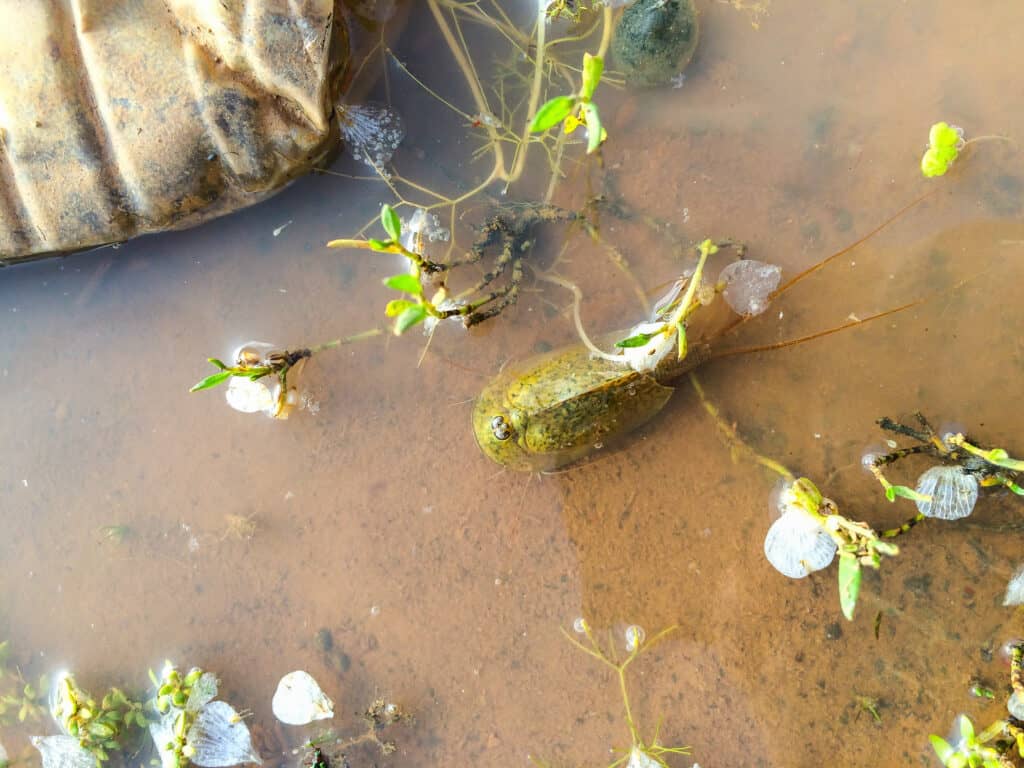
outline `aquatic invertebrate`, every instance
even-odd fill
[[[857,242],[829,256],[778,287],[774,271],[759,268],[726,272],[726,277],[705,284],[703,277],[709,258],[722,247],[734,247],[743,255],[743,247],[729,241],[700,243],[697,263],[691,274],[681,278],[658,306],[650,319],[635,326],[616,342],[614,352],[605,352],[588,339],[579,322],[577,293],[577,328],[583,342],[506,368],[483,389],[474,409],[471,422],[479,447],[493,461],[519,471],[545,471],[571,464],[646,423],[664,407],[674,391],[671,382],[709,360],[756,350],[713,351],[713,339],[688,340],[687,327],[692,317],[721,293],[733,290],[736,308],[744,313],[726,328],[726,333],[768,306],[769,301],[850,249],[899,216],[902,211]],[[900,312],[912,303],[803,338],[759,348],[772,349],[798,343]]]

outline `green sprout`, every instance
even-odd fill
[[[1012,693],[1007,702],[1008,717],[995,721],[978,734],[967,715],[959,715],[957,722],[959,737],[953,745],[938,735],[931,734],[928,738],[945,768],[1002,768],[1014,764],[1008,754],[1013,750],[1024,759],[1024,722],[1020,718],[1024,704],[1024,644],[1018,641],[1010,645],[1010,678]],[[981,695],[990,693],[986,688]]]
[[[0,642],[0,726],[7,726],[19,723],[39,721],[46,715],[45,699],[49,684],[47,676],[43,675],[38,678],[37,685],[27,682],[18,667],[10,668],[11,649],[9,641]]]
[[[663,630],[645,642],[643,629],[634,625],[625,630],[628,654],[620,663],[614,650],[614,644],[609,644],[610,651],[605,651],[598,642],[588,622],[581,618],[574,624],[574,629],[585,636],[587,643],[582,643],[563,628],[562,632],[573,645],[586,654],[596,659],[616,673],[623,702],[626,723],[630,734],[630,746],[623,750],[615,750],[623,753],[606,768],[619,768],[623,766],[648,766],[652,764],[667,768],[666,755],[691,755],[691,746],[666,746],[659,743],[660,722],[648,743],[644,740],[632,712],[628,691],[626,675],[627,668],[638,658],[640,654],[678,628],[675,624]]]
[[[592,101],[593,95],[600,82],[604,67],[604,58],[585,52],[583,56],[582,81],[581,87],[576,94],[558,96],[550,99],[541,106],[530,123],[529,130],[533,133],[542,133],[561,123],[566,134],[570,134],[581,126],[586,127],[588,139],[587,154],[595,152],[607,138],[607,133],[602,124],[598,108]]]
[[[974,727],[967,715],[959,715],[958,720],[958,729],[960,736],[955,747],[939,736],[931,733],[929,739],[937,755],[945,768],[1001,768],[1004,764],[1000,758],[1000,753],[996,748],[987,746],[975,735]]]

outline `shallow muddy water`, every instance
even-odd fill
[[[269,764],[306,732],[274,726],[268,702],[281,674],[308,669],[337,701],[339,731],[359,730],[354,714],[381,692],[414,713],[416,721],[393,732],[399,750],[389,757],[354,751],[351,765],[528,765],[531,757],[558,765],[607,765],[630,741],[614,676],[562,638],[578,616],[621,641],[625,625],[679,628],[631,668],[633,713],[648,739],[662,717],[661,740],[694,747],[676,766],[938,765],[926,737],[947,732],[958,711],[987,724],[1003,710],[968,696],[969,679],[978,676],[1002,695],[1007,672],[990,650],[1024,631],[1019,612],[1000,606],[1007,580],[1021,562],[1022,502],[1007,493],[986,493],[969,521],[920,525],[865,583],[855,622],[839,613],[834,567],[797,582],[782,577],[763,558],[772,478],[750,462],[736,461],[685,382],[660,417],[620,447],[568,471],[541,477],[504,472],[478,452],[469,423],[474,395],[508,362],[576,340],[566,291],[528,277],[517,307],[475,330],[442,324],[419,365],[425,337],[380,338],[316,356],[303,379],[316,407],[280,421],[233,412],[219,391],[189,394],[188,387],[210,372],[205,362],[255,338],[294,348],[357,332],[381,322],[392,257],[324,248],[327,239],[353,236],[390,198],[382,183],[320,174],[300,181],[270,202],[200,228],[0,272],[0,380],[3,384],[4,441],[0,445],[0,631],[27,676],[68,666],[93,691],[114,684],[142,693],[148,668],[167,658],[217,671],[229,701],[252,710]],[[913,514],[910,502],[889,505],[859,460],[885,439],[873,421],[923,410],[938,425],[959,424],[985,443],[1024,453],[1024,419],[1016,406],[1024,368],[1019,289],[1024,273],[1024,156],[1003,141],[978,144],[944,178],[925,181],[917,168],[931,122],[946,120],[976,134],[1019,135],[1024,103],[1016,42],[1024,12],[1018,4],[765,2],[763,10],[700,0],[702,40],[681,88],[597,92],[611,139],[603,152],[610,185],[634,216],[602,218],[603,234],[620,248],[651,295],[683,268],[677,244],[728,235],[791,275],[854,241],[923,193],[936,192],[883,231],[778,299],[770,311],[721,343],[736,348],[801,336],[920,298],[927,302],[882,321],[792,348],[711,362],[699,372],[709,397],[754,447],[818,482],[849,516],[885,528]],[[403,176],[458,191],[487,175],[489,159],[470,163],[476,135],[391,66],[387,91],[409,131],[393,162]],[[567,241],[558,271],[584,290],[583,319],[594,334],[625,327],[641,318],[634,293],[610,260],[583,236],[555,225],[543,228],[528,260],[547,269]],[[467,110],[472,109],[428,13],[415,15],[396,52],[417,75]],[[554,200],[578,208],[588,194],[586,174],[573,165]],[[455,237],[464,246],[490,204],[482,197],[459,209]],[[0,731],[12,754],[48,724]],[[532,178],[509,191],[512,199],[535,197],[543,182]],[[893,474],[912,486],[914,466],[898,465]],[[335,171],[366,173],[344,156]],[[128,526],[122,542],[104,535],[114,525]],[[877,699],[877,721],[858,702]]]

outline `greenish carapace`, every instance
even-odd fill
[[[485,454],[497,463],[517,471],[550,471],[578,461],[596,450],[609,445],[653,418],[666,405],[674,390],[668,383],[705,361],[710,354],[705,346],[692,346],[684,359],[678,362],[673,356],[650,373],[641,373],[622,363],[596,357],[581,343],[532,358],[500,374],[487,385],[478,399],[473,414],[473,426],[478,444]]]

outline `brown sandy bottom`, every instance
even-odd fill
[[[387,198],[381,185],[318,175],[258,208],[193,231],[140,240],[125,246],[3,272],[0,289],[4,438],[0,451],[0,639],[9,638],[26,676],[67,666],[93,691],[114,683],[142,693],[148,668],[167,658],[217,671],[229,702],[252,709],[269,758],[310,734],[274,726],[268,702],[281,674],[308,669],[337,701],[338,729],[358,731],[357,713],[379,693],[402,703],[416,721],[394,732],[397,754],[352,753],[352,765],[527,765],[531,756],[559,765],[605,766],[629,740],[614,677],[560,635],[581,615],[620,644],[625,625],[680,628],[641,658],[631,672],[634,713],[648,739],[661,717],[661,741],[693,745],[677,766],[935,765],[926,736],[946,733],[958,711],[986,724],[1002,710],[967,695],[972,676],[1003,692],[1005,670],[990,651],[1022,630],[1019,614],[1000,606],[1006,581],[1021,561],[1021,503],[1007,494],[986,494],[968,522],[919,525],[877,575],[868,573],[855,622],[840,616],[833,568],[797,582],[775,573],[762,554],[772,479],[751,463],[736,463],[686,384],[659,418],[625,445],[561,474],[531,477],[503,471],[481,456],[468,426],[472,399],[503,364],[575,340],[566,292],[530,281],[516,309],[476,332],[442,326],[419,367],[423,337],[378,340],[324,354],[309,364],[304,379],[320,409],[279,422],[229,411],[220,393],[187,394],[211,355],[223,356],[250,338],[296,347],[359,331],[380,320],[389,258],[322,248],[326,239],[353,234]],[[721,347],[741,347],[799,336],[926,296],[926,303],[869,326],[785,350],[711,362],[700,373],[709,396],[754,446],[817,481],[848,515],[883,528],[912,514],[910,502],[888,505],[860,464],[861,453],[884,440],[873,420],[922,410],[938,424],[961,424],[987,443],[1024,452],[1017,396],[1024,362],[1018,285],[1024,275],[1021,156],[996,143],[979,146],[945,178],[925,183],[916,168],[930,123],[943,118],[974,134],[1015,132],[1024,118],[1017,35],[1024,11],[1011,3],[977,12],[960,3],[772,3],[763,16],[720,2],[702,3],[703,40],[682,89],[599,94],[611,135],[604,159],[616,190],[634,211],[671,225],[655,233],[640,217],[603,223],[650,292],[681,270],[674,244],[730,235],[792,274],[852,241],[925,192],[939,190],[880,234],[793,290]],[[632,291],[606,258],[575,233],[558,270],[584,288],[584,322],[596,334],[640,319]],[[420,94],[395,164],[409,177],[444,173],[468,183],[485,170],[461,161],[476,146],[465,135],[439,134]],[[404,41],[410,66],[442,81],[448,76],[426,17]],[[529,258],[548,265],[567,232],[550,226]],[[561,187],[560,203],[578,206],[587,190],[576,170]],[[46,725],[0,732],[12,755]],[[466,211],[459,240],[487,211],[482,202]],[[107,540],[101,527],[128,525],[123,543]],[[394,76],[395,102],[417,98]],[[252,537],[239,536],[239,517],[256,523]],[[316,640],[322,628],[334,639],[329,653]],[[911,485],[917,464],[894,472]],[[878,722],[858,702],[877,700]]]

